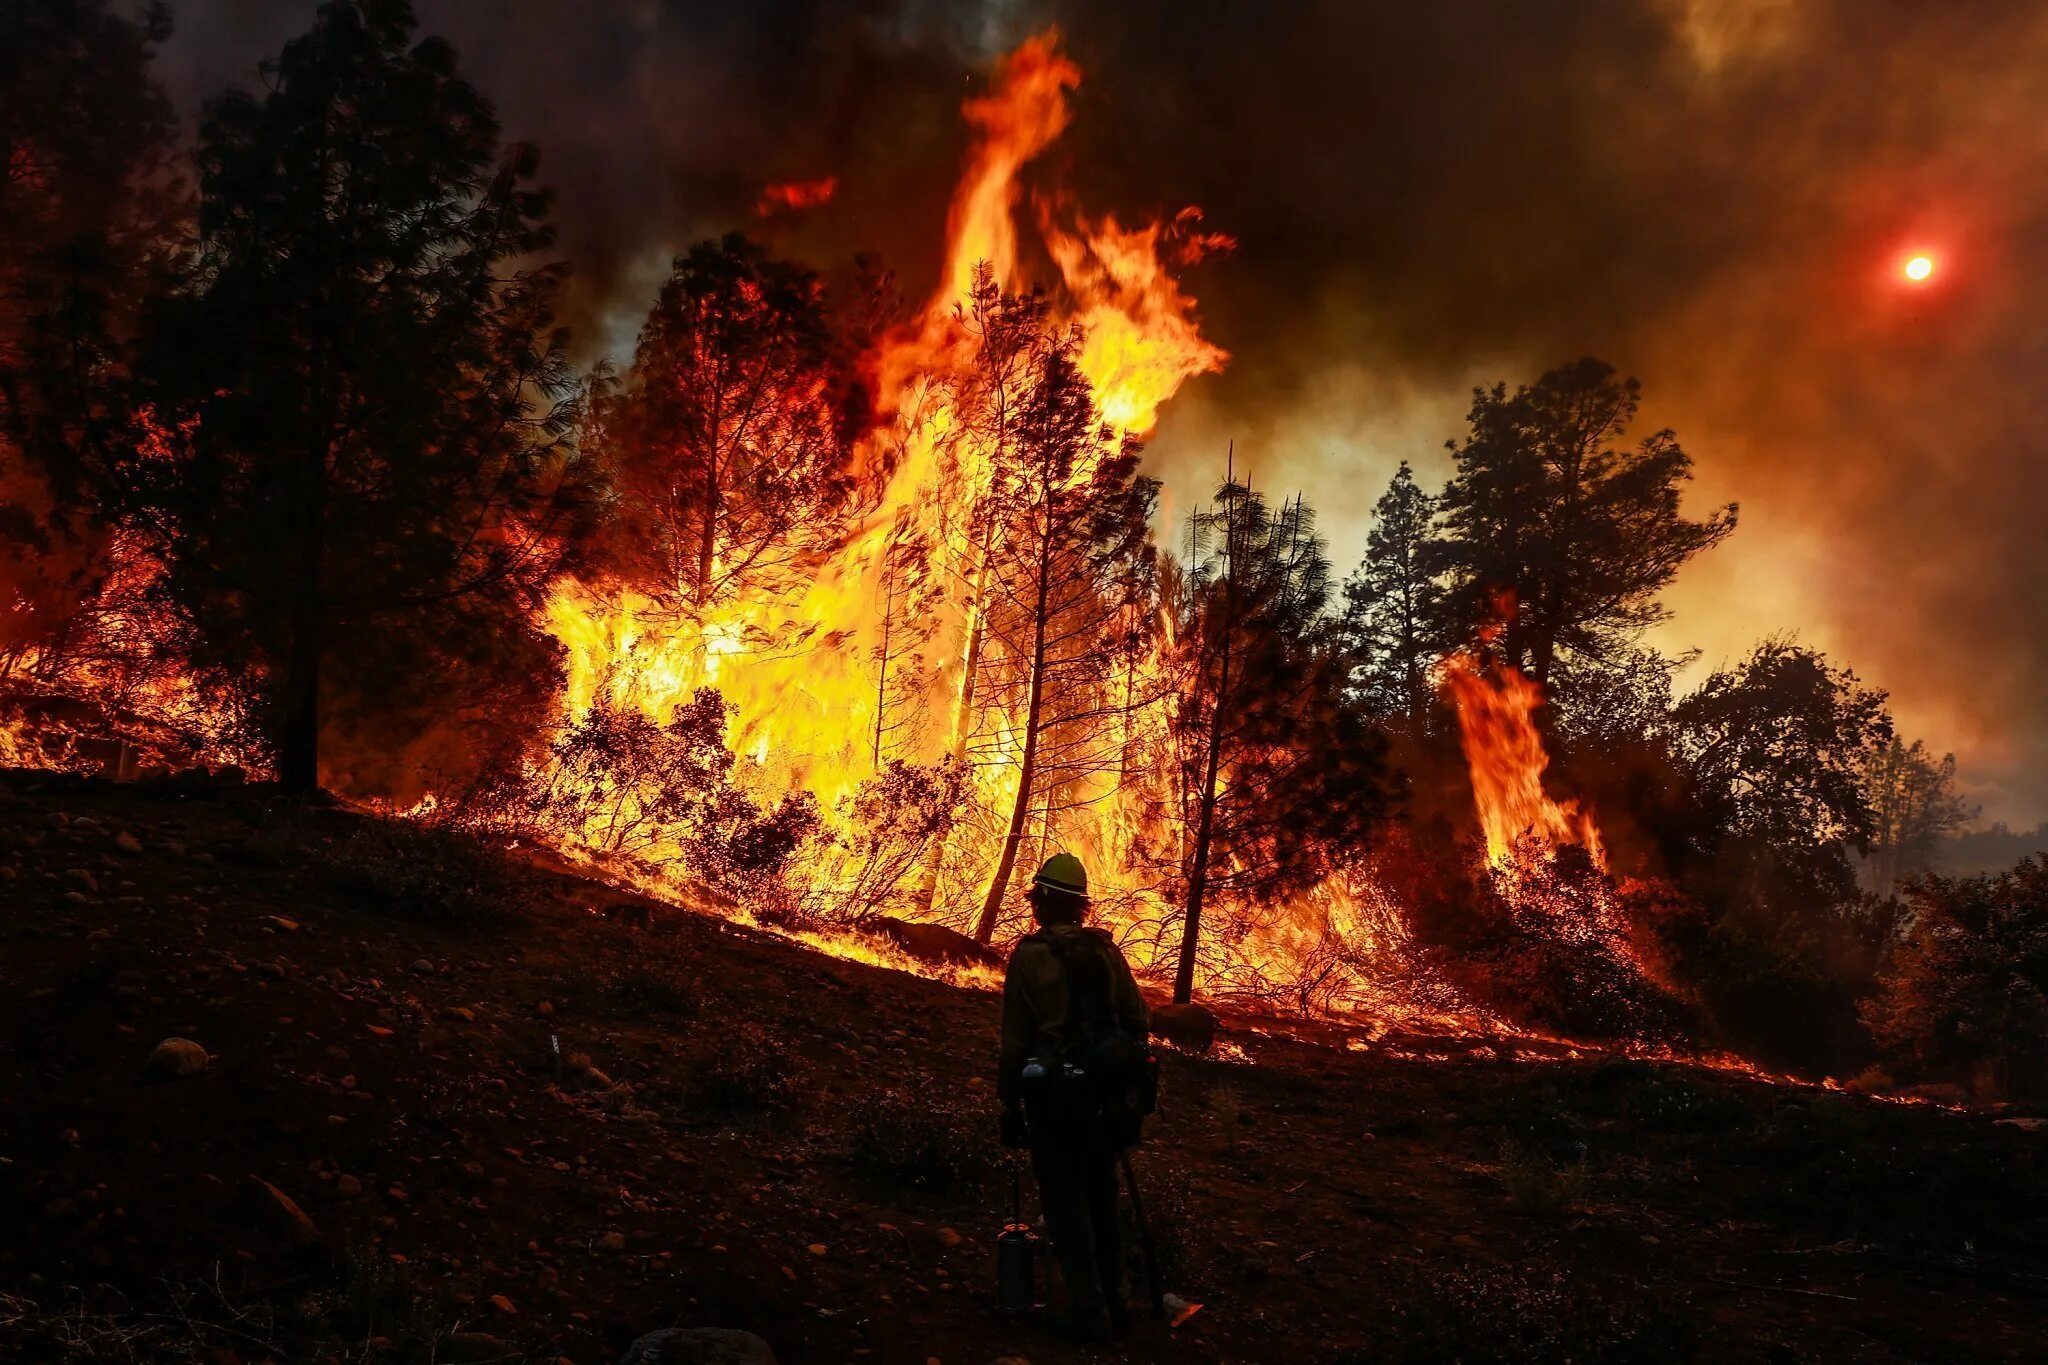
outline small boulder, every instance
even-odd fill
[[[766,1341],[751,1332],[718,1328],[662,1329],[644,1335],[630,1344],[619,1365],[776,1365],[776,1357]]]
[[[513,1349],[501,1338],[482,1332],[466,1331],[452,1333],[442,1339],[443,1358],[452,1362],[489,1362],[510,1359]]]
[[[881,917],[869,922],[866,927],[894,944],[911,957],[936,964],[961,963],[1000,965],[1000,956],[992,949],[967,935],[940,925],[907,921],[890,917]]]
[[[1993,1126],[2008,1127],[2030,1133],[2048,1133],[2048,1118],[2036,1117],[2014,1117],[1995,1120]]]
[[[114,846],[122,852],[130,856],[139,856],[143,851],[143,846],[137,837],[133,833],[123,830],[114,837]]]
[[[317,1226],[298,1204],[277,1187],[253,1175],[250,1180],[267,1196],[267,1204],[273,1211],[275,1220],[294,1241],[303,1246],[317,1245],[322,1239]]]
[[[158,1044],[147,1059],[146,1068],[149,1074],[170,1078],[190,1077],[205,1069],[210,1061],[209,1055],[201,1045],[182,1037],[168,1037]]]
[[[1177,1049],[1197,1054],[1207,1052],[1213,1044],[1216,1032],[1216,1019],[1212,1012],[1199,1004],[1169,1004],[1153,1007],[1150,1016],[1153,1033]]]

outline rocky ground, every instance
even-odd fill
[[[786,1362],[1193,1361],[1987,1361],[2037,1358],[2048,1333],[2048,1127],[2024,1114],[1963,1112],[1759,1083],[1709,1071],[1393,1034],[1365,1048],[1227,1018],[1245,1061],[1169,1057],[1162,1113],[1137,1161],[1172,1288],[1200,1310],[1092,1356],[993,1311],[993,1241],[1009,1196],[987,1074],[997,1012],[992,995],[824,956],[705,916],[644,908],[592,884],[332,809],[288,809],[260,790],[196,783],[144,787],[0,773],[0,1128],[0,1359],[208,1362],[499,1360],[609,1365],[641,1332],[678,1325],[753,1332]]]

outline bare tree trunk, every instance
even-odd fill
[[[1204,897],[1213,833],[1223,729],[1223,699],[1226,694],[1230,651],[1226,643],[1218,694],[1214,705],[1206,755],[1204,784],[1200,800],[1196,839],[1190,863],[1188,894],[1181,949],[1175,975],[1172,998],[1174,1003],[1187,1004],[1191,998]]]
[[[984,541],[976,545],[977,557],[968,595],[968,632],[962,659],[962,668],[951,732],[950,757],[955,764],[965,763],[971,729],[978,671],[986,633],[985,595],[991,548],[985,541],[990,533],[984,530]],[[936,902],[940,873],[951,836],[951,829],[933,842],[914,898],[928,919]]]
[[[307,470],[309,485],[303,505],[299,563],[291,610],[291,628],[279,745],[279,779],[286,792],[308,794],[319,787],[320,676],[324,629],[323,557],[326,490],[326,453],[323,441],[308,453]]]
[[[895,599],[895,575],[893,565],[888,572],[885,593],[885,611],[882,640],[880,644],[876,707],[877,711],[872,746],[871,767],[879,773],[887,709],[887,689],[891,659],[890,648],[893,629],[893,611]]]
[[[708,609],[716,547],[717,525],[721,496],[715,453],[707,466],[704,494],[705,501],[694,583],[694,602],[699,614]]]
[[[1187,1004],[1191,997],[1212,842],[1226,711],[1229,706],[1235,623],[1235,545],[1242,508],[1240,503],[1225,523],[1225,547],[1224,614],[1219,646],[1217,686],[1211,702],[1211,717],[1204,761],[1205,772],[1198,813],[1196,840],[1190,861],[1188,892],[1181,949],[1177,964],[1172,998],[1175,1003]],[[1200,686],[1200,669],[1196,673],[1196,686]]]
[[[1043,702],[1050,563],[1050,527],[1042,552],[1034,605],[1034,643],[1017,792],[997,868],[990,882],[974,933],[975,940],[985,944],[990,941],[1015,863],[1032,802]]]

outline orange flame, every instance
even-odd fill
[[[1543,699],[1539,685],[1512,668],[1497,667],[1485,673],[1467,656],[1455,655],[1446,662],[1445,683],[1456,705],[1462,747],[1468,766],[1490,864],[1499,870],[1512,864],[1518,849],[1533,838],[1550,851],[1569,845],[1583,847],[1596,867],[1606,872],[1605,852],[1596,823],[1572,801],[1552,799],[1541,782],[1550,761],[1533,716]]]
[[[803,211],[821,206],[833,200],[838,187],[837,177],[828,175],[817,179],[772,183],[764,187],[755,207],[756,216],[767,217],[780,211]]]
[[[808,789],[832,823],[886,758],[929,764],[961,751],[961,700],[976,631],[973,589],[926,592],[919,600],[919,657],[894,678],[880,678],[877,660],[903,630],[901,575],[909,571],[941,584],[971,582],[977,557],[967,529],[990,478],[993,454],[954,408],[953,380],[974,358],[975,339],[959,316],[977,266],[986,263],[1005,290],[1023,287],[1019,173],[1066,129],[1080,72],[1050,31],[1029,40],[999,63],[991,89],[963,106],[973,139],[951,208],[942,284],[915,322],[886,338],[871,361],[883,422],[858,460],[888,475],[876,505],[838,551],[799,580],[747,595],[702,621],[676,621],[630,583],[562,581],[540,616],[568,655],[563,721],[578,719],[600,700],[663,720],[701,686],[717,686],[732,710],[729,743],[744,758],[739,779],[761,798]],[[1123,225],[1111,217],[1060,222],[1040,203],[1039,238],[1059,276],[1055,305],[1087,333],[1079,363],[1107,423],[1141,433],[1187,379],[1222,368],[1227,355],[1200,335],[1193,304],[1161,259],[1191,261],[1228,245],[1190,210],[1169,224]],[[1062,813],[1046,819],[1037,836],[1083,856],[1102,889],[1097,901],[1125,926],[1169,915],[1158,890],[1128,868],[1147,816],[1133,784],[1110,772],[1061,797]],[[997,809],[1018,781],[1014,764],[982,762],[969,772],[968,810],[933,872],[926,913],[957,922],[981,887],[993,840],[976,813]],[[998,753],[1018,719],[980,702],[972,719],[981,749]],[[846,874],[842,839],[816,852],[802,875],[823,886]],[[1162,712],[1128,721],[1131,752],[1165,720]],[[906,570],[891,547],[920,546],[919,563]],[[884,723],[892,704],[909,716],[894,728]]]

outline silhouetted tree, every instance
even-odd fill
[[[183,197],[171,170],[175,125],[169,102],[151,70],[156,48],[170,35],[168,9],[158,4],[114,14],[105,0],[12,0],[0,9],[0,548],[0,587],[10,606],[0,617],[0,673],[37,646],[46,664],[82,600],[106,570],[105,530],[121,501],[111,465],[126,423],[123,396],[137,317],[146,301],[169,286]]]
[[[146,467],[153,507],[167,520],[172,592],[199,627],[200,661],[237,671],[267,703],[281,780],[296,791],[318,783],[323,719],[340,708],[351,728],[421,728],[478,700],[479,690],[451,679],[507,679],[533,705],[555,675],[547,648],[526,621],[560,543],[552,533],[577,503],[571,456],[579,393],[549,308],[563,268],[531,263],[552,244],[548,193],[528,187],[538,158],[525,146],[501,155],[493,108],[458,72],[455,51],[438,37],[412,43],[415,20],[405,0],[335,0],[265,68],[269,89],[261,98],[235,89],[207,104],[200,134],[201,240],[197,280],[153,328],[150,363],[157,458]]]
[[[1908,883],[1909,914],[1905,939],[1874,998],[1865,1006],[1865,1017],[1885,1059],[1904,1074],[1969,1083],[1983,1101],[2048,1097],[2048,859],[2036,856],[1999,875],[1959,879],[1931,877]]]
[[[1040,819],[1043,841],[1054,838],[1062,811],[1091,797],[1085,780],[1114,766],[1114,637],[1124,565],[1148,551],[1148,524],[1159,485],[1139,474],[1136,442],[1118,439],[1100,420],[1088,382],[1077,368],[1078,330],[1037,325],[1026,332],[1017,353],[1017,382],[1001,385],[1007,394],[1003,454],[993,463],[990,490],[977,512],[976,542],[985,548],[982,615],[988,637],[976,657],[977,761],[1016,766],[1016,786],[1003,819],[1001,842],[974,931],[978,941],[990,941],[1031,819]],[[977,277],[974,308],[1007,328],[1020,315],[1016,304],[989,297],[992,280]]]
[[[1824,655],[1783,640],[1767,640],[1736,668],[1717,670],[1674,708],[1677,743],[1690,771],[1697,800],[1711,812],[1715,830],[1788,847],[1860,845],[1871,839],[1875,824],[1863,777],[1872,754],[1892,738],[1885,693],[1863,686],[1851,671],[1831,665]]]
[[[1496,622],[1501,628],[1497,644],[1508,662],[1547,687],[1561,654],[1597,664],[1667,615],[1656,597],[1687,559],[1722,540],[1735,526],[1735,504],[1716,509],[1702,522],[1679,514],[1679,487],[1690,478],[1691,462],[1670,430],[1657,431],[1630,448],[1619,442],[1638,411],[1639,385],[1598,360],[1584,359],[1545,374],[1534,386],[1475,390],[1468,438],[1449,444],[1458,468],[1440,500],[1448,628],[1463,637]]]
[[[1859,894],[1850,853],[1867,845],[1875,826],[1862,777],[1871,755],[1891,739],[1885,697],[1814,651],[1771,639],[1735,668],[1718,670],[1673,709],[1669,741],[1684,777],[1684,800],[1668,819],[1678,837],[1665,840],[1674,876],[1692,903],[1666,918],[1657,931],[1677,975],[1693,989],[1726,1043],[1784,1064],[1859,1067],[1863,1040],[1855,1009],[1892,929],[1890,913]]]
[[[1873,816],[1870,856],[1865,867],[1867,880],[1876,895],[1889,896],[1905,877],[1930,870],[1938,842],[1975,818],[1977,810],[1956,791],[1956,760],[1951,753],[1936,759],[1919,739],[1908,746],[1894,734],[1889,743],[1870,753],[1864,772],[1865,796]]]
[[[1346,643],[1355,655],[1354,685],[1375,714],[1400,717],[1412,728],[1425,724],[1432,702],[1431,668],[1443,651],[1444,590],[1439,582],[1434,541],[1435,501],[1416,484],[1410,465],[1404,460],[1376,506],[1365,558],[1344,586]]]
[[[697,245],[678,259],[642,329],[635,360],[620,391],[600,406],[600,440],[620,498],[615,557],[635,584],[672,608],[698,616],[758,584],[781,585],[802,556],[827,544],[849,481],[849,457],[863,402],[834,336],[822,287],[811,271],[772,258],[740,235]]]
[[[1190,519],[1194,561],[1174,602],[1174,636],[1182,662],[1175,714],[1181,823],[1187,833],[1179,875],[1185,898],[1173,999],[1184,1003],[1191,997],[1206,908],[1216,901],[1244,910],[1310,887],[1359,849],[1384,806],[1382,752],[1344,696],[1350,666],[1336,624],[1324,614],[1329,595],[1328,563],[1310,511],[1299,498],[1273,512],[1261,496],[1233,478],[1220,488],[1211,507]]]

